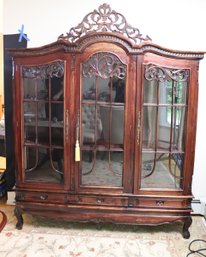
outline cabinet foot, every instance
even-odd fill
[[[21,230],[23,226],[23,222],[22,211],[20,207],[16,206],[14,210],[14,213],[17,219],[16,228],[19,230]]]
[[[184,239],[189,239],[190,237],[189,227],[190,227],[192,223],[192,219],[190,216],[186,218],[183,226],[183,230],[182,234]]]

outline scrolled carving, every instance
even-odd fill
[[[134,44],[138,44],[142,41],[151,41],[151,39],[148,35],[144,37],[142,35],[139,30],[140,29],[134,28],[128,24],[124,16],[121,14],[111,9],[111,8],[108,4],[104,4],[100,6],[99,6],[98,10],[94,10],[94,11],[86,15],[81,23],[77,26],[70,29],[69,33],[66,33],[65,37],[63,34],[58,37],[59,41],[61,39],[66,40],[72,43],[74,43],[80,38],[89,33],[94,32],[115,32],[121,34],[122,34],[132,41]]]
[[[35,66],[23,66],[22,69],[22,74],[23,78],[28,78],[33,79],[31,78],[39,79],[43,79],[55,77],[59,78],[63,76],[64,74],[64,62],[62,61],[58,61],[53,63],[43,65]]]
[[[126,75],[126,65],[123,64],[115,55],[108,53],[97,53],[92,56],[88,61],[83,64],[83,76],[86,77],[91,77],[96,76],[100,77],[104,79],[107,79],[111,77],[116,77],[120,79],[124,79]]]
[[[159,66],[158,66],[151,64],[147,64],[149,65],[145,65],[145,79],[149,81],[156,80],[160,82],[162,82],[166,81],[173,80],[177,82],[183,82],[188,80],[189,75],[189,71],[186,69],[171,69]]]

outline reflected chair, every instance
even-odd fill
[[[102,123],[102,128],[104,141],[107,143],[114,144],[122,145],[123,143],[124,120],[124,106],[100,106],[100,115]],[[111,121],[111,122],[108,121],[112,120]]]

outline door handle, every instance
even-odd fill
[[[79,125],[80,127],[79,120],[79,113],[77,116],[76,132],[76,136],[75,151],[75,161],[78,162],[80,161],[80,153],[79,138]]]
[[[66,112],[66,141],[68,144],[69,136],[69,118],[68,115],[69,117],[68,111],[67,109]]]
[[[141,122],[141,113],[139,110],[137,120],[137,143],[139,146],[140,142],[140,136]]]

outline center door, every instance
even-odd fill
[[[83,190],[102,188],[107,189],[111,192],[111,189],[125,191],[127,186],[126,177],[130,172],[130,168],[128,156],[129,147],[126,139],[127,127],[129,124],[127,116],[127,90],[128,72],[127,59],[123,60],[116,54],[109,52],[99,52],[91,54],[81,62],[80,66],[81,72],[79,112],[77,115],[77,138],[76,143],[80,142],[80,149],[79,176],[79,187]]]

